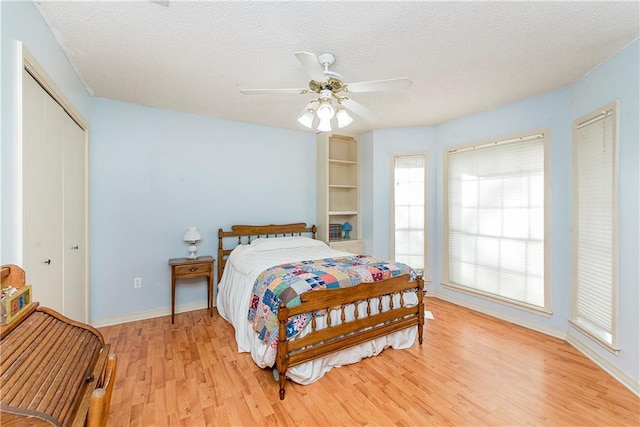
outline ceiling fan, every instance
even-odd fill
[[[320,120],[316,130],[323,131],[331,131],[331,119],[336,117],[339,129],[348,126],[353,120],[346,110],[351,111],[369,122],[374,123],[379,119],[377,115],[361,104],[350,98],[347,94],[354,93],[392,91],[407,90],[412,84],[411,80],[404,78],[346,83],[341,75],[328,69],[335,63],[335,56],[331,53],[316,54],[307,52],[296,52],[296,56],[311,77],[308,88],[298,89],[241,89],[241,94],[252,95],[275,94],[307,94],[312,93],[320,95],[307,104],[298,118],[299,123],[312,129],[315,116]]]

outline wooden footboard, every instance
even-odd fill
[[[304,313],[312,313],[311,331],[303,337],[279,341],[277,350],[276,365],[279,376],[279,390],[280,400],[284,399],[285,393],[286,373],[288,368],[400,330],[417,326],[419,343],[422,344],[424,317],[423,291],[424,283],[421,277],[411,283],[408,274],[380,282],[362,284],[348,288],[315,290],[301,295],[301,304],[290,308],[281,303],[278,311],[279,337],[286,337],[286,327],[289,317]],[[366,314],[356,309],[354,320],[346,321],[345,309],[350,306],[364,301]],[[405,306],[405,292],[416,292],[418,304],[410,307]],[[328,322],[326,327],[318,329],[316,319],[317,315],[324,315]],[[332,326],[330,312],[337,310],[340,314],[340,322]],[[383,311],[383,300],[384,296],[389,296],[389,310]],[[399,303],[393,304],[395,294],[399,294]]]

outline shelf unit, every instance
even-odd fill
[[[362,242],[360,238],[359,196],[358,181],[359,168],[358,159],[358,140],[351,136],[319,134],[317,138],[317,217],[316,222],[319,238],[338,250],[358,253],[362,253]],[[343,224],[348,221],[352,226],[351,239],[336,238],[330,238],[329,232],[330,224]]]

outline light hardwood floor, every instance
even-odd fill
[[[170,316],[99,328],[118,356],[118,370],[109,419],[109,426],[143,425],[148,426],[182,425],[186,426],[259,425],[321,426],[382,425],[548,425],[640,425],[640,399],[571,346],[563,341],[433,298],[425,298],[426,307],[436,319],[425,321],[425,343],[406,350],[387,349],[379,356],[333,370],[312,385],[302,386],[288,382],[285,401],[280,401],[271,371],[258,369],[248,353],[237,354],[233,328],[215,312],[212,319],[204,309],[178,315],[172,326]]]

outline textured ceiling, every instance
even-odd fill
[[[291,129],[307,130],[295,120],[312,95],[240,95],[240,88],[306,88],[310,78],[293,54],[299,51],[335,53],[337,60],[332,68],[350,82],[408,77],[414,85],[405,92],[351,94],[352,98],[382,117],[373,126],[358,117],[348,129],[355,133],[382,128],[431,125],[495,107],[571,84],[639,36],[640,2],[425,2],[299,1],[292,2],[216,1],[185,2],[172,0],[156,2],[144,1],[44,1],[36,4],[92,95],[141,105]]]

